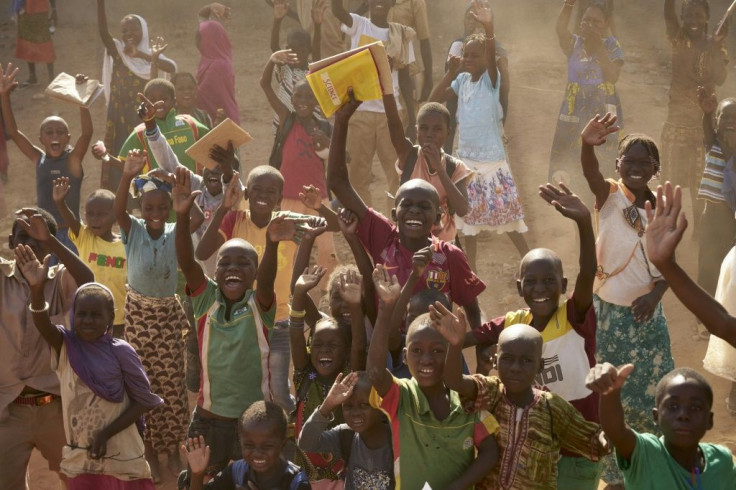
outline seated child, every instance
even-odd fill
[[[723,490],[736,488],[736,468],[731,451],[724,446],[700,442],[706,431],[713,427],[713,391],[707,380],[698,372],[689,368],[677,368],[666,374],[657,384],[655,397],[656,405],[653,409],[653,415],[663,435],[659,437],[652,434],[636,432],[626,424],[624,410],[621,403],[621,388],[635,367],[631,363],[618,368],[608,363],[597,365],[591,369],[586,381],[586,387],[600,394],[600,420],[606,435],[615,448],[617,466],[623,471],[626,488],[639,490],[672,489],[693,489]]]
[[[439,197],[435,188],[427,182],[419,179],[409,180],[400,187],[396,194],[392,218],[396,223],[396,227],[381,214],[368,207],[355,190],[348,176],[345,145],[349,121],[360,103],[353,98],[351,90],[351,100],[337,111],[328,164],[327,179],[329,187],[344,206],[356,214],[359,221],[357,234],[375,263],[382,264],[394,273],[402,285],[406,282],[412,270],[412,258],[416,252],[428,246],[432,246],[432,258],[416,286],[414,292],[427,288],[435,288],[448,295],[451,301],[464,307],[473,327],[480,326],[480,310],[476,297],[485,289],[485,285],[469,267],[465,254],[458,248],[433,236],[432,231],[441,218]]]
[[[397,170],[400,176],[400,185],[414,178],[426,180],[434,186],[440,197],[441,222],[433,230],[433,234],[442,240],[454,243],[457,233],[454,216],[464,217],[468,211],[468,203],[467,186],[474,174],[462,161],[444,153],[443,147],[449,134],[450,115],[446,107],[436,102],[427,103],[420,108],[417,117],[417,145],[406,138],[395,100],[392,95],[385,95],[383,99],[392,143],[397,154]]]
[[[70,137],[68,124],[59,116],[50,116],[44,119],[40,126],[40,142],[43,148],[36,147],[27,136],[18,130],[11,104],[11,93],[19,85],[15,79],[19,70],[9,63],[3,73],[0,89],[0,97],[4,122],[7,133],[25,156],[34,163],[36,171],[36,199],[39,207],[51,213],[59,226],[57,230],[57,238],[75,253],[76,249],[68,236],[68,225],[62,225],[64,220],[60,212],[54,204],[53,196],[54,178],[67,177],[70,183],[69,191],[65,200],[75,217],[79,216],[80,195],[83,172],[82,162],[90,143],[93,131],[92,119],[88,108],[80,106],[80,115],[82,131],[74,147],[69,145]],[[79,75],[78,82],[83,81],[86,77]]]
[[[260,265],[258,255],[252,244],[238,238],[225,242],[218,252],[215,278],[208,278],[194,257],[191,235],[188,230],[190,210],[198,191],[191,191],[190,172],[180,167],[177,171],[173,196],[175,210],[177,214],[176,249],[177,260],[187,282],[187,293],[191,300],[195,317],[202,369],[199,394],[188,432],[188,437],[202,435],[213,448],[212,458],[203,469],[210,477],[225,468],[229,460],[242,458],[237,448],[237,420],[243,410],[256,401],[273,399],[272,374],[269,370],[269,344],[272,335],[276,305],[274,290],[279,242],[291,239],[296,231],[296,223],[285,216],[276,217],[268,225],[265,236],[265,247]],[[243,377],[244,370],[248,370],[248,376]],[[255,279],[258,287],[252,289]]]
[[[94,272],[96,280],[111,290],[116,305],[124,305],[126,295],[125,286],[127,279],[127,261],[123,242],[118,234],[113,233],[112,227],[115,223],[113,209],[115,194],[105,189],[98,189],[90,194],[85,204],[85,223],[81,223],[70,209],[65,200],[70,188],[70,180],[66,176],[54,180],[53,199],[62,217],[70,230],[69,238],[77,248],[80,257]],[[124,311],[122,307],[116,307],[113,323],[113,335],[117,338],[122,338],[124,326]]]
[[[542,334],[544,367],[537,375],[535,385],[553,392],[568,401],[589,421],[598,423],[598,396],[583,386],[588,369],[595,365],[596,333],[597,324],[593,301],[593,285],[596,269],[595,241],[590,212],[579,198],[563,185],[561,189],[548,184],[539,188],[541,198],[556,207],[558,212],[576,223],[580,239],[579,271],[573,293],[560,305],[559,297],[567,291],[567,278],[563,275],[561,259],[553,250],[538,248],[528,252],[521,261],[517,287],[519,295],[524,298],[527,308],[509,312],[466,334],[465,346],[497,344],[501,332],[507,327],[520,323],[531,325]],[[598,464],[563,449],[558,465],[558,488],[570,488],[574,485],[581,485],[580,475],[589,475],[588,488],[597,489]],[[487,375],[489,371],[477,371]]]
[[[204,485],[204,479],[209,466],[211,448],[203,436],[189,438],[187,446],[181,445],[181,453],[185,455],[191,470],[191,490],[213,489],[211,490],[236,490],[241,488],[307,490],[311,488],[306,475],[300,468],[284,458],[283,451],[287,441],[287,418],[282,408],[275,404],[267,401],[256,401],[245,410],[237,423],[237,436],[242,456],[231,462],[208,483]]]
[[[30,290],[18,263],[0,258],[0,343],[5,364],[21,368],[0,370],[0,459],[3,463],[0,473],[0,488],[25,488],[28,463],[34,448],[39,449],[50,470],[58,473],[65,439],[61,407],[59,382],[50,365],[50,351],[43,341],[38,330],[32,327],[32,317],[28,309]],[[94,276],[84,262],[56,238],[56,222],[50,213],[42,209],[29,207],[18,210],[8,240],[11,250],[19,246],[29,246],[40,262],[51,252],[60,258],[60,264],[48,268],[48,277],[44,285],[44,295],[48,302],[51,321],[57,324],[66,324],[77,286],[94,280]]]
[[[584,419],[580,412],[561,396],[534,387],[536,377],[543,369],[543,335],[532,326],[520,324],[507,327],[499,334],[496,361],[498,376],[461,376],[459,359],[465,336],[466,324],[462,311],[458,308],[456,317],[438,303],[431,314],[435,326],[450,344],[445,371],[445,380],[450,389],[457,388],[459,395],[474,401],[476,409],[489,410],[498,420],[500,427],[497,437],[502,456],[501,463],[475,488],[546,489],[557,489],[557,463],[561,447],[595,461],[608,452],[600,426]]]
[[[369,400],[372,385],[365,372],[353,372],[345,376],[339,373],[323,402],[310,416],[304,425],[298,440],[299,447],[306,451],[332,454],[332,458],[344,460],[347,464],[345,475],[345,490],[365,489],[386,490],[394,489],[393,458],[391,443],[391,431],[381,411],[371,406]],[[345,423],[332,427],[335,417],[335,409],[341,407]]]
[[[377,294],[380,299],[378,317],[368,353],[367,370],[373,388],[370,395],[370,405],[387,413],[391,425],[396,488],[417,489],[426,485],[438,489],[465,489],[477,483],[497,464],[498,448],[494,435],[499,430],[496,420],[487,413],[466,414],[462,408],[459,395],[444,384],[443,379],[447,342],[432,326],[429,314],[419,316],[410,326],[407,333],[404,355],[413,378],[407,380],[394,378],[385,367],[389,333],[389,319],[400,292],[397,276],[390,276],[386,268],[379,263],[373,275]]]
[[[16,249],[16,259],[31,289],[31,302],[29,306],[36,327],[53,352],[51,363],[61,383],[62,410],[67,443],[63,451],[61,470],[67,477],[67,484],[70,489],[115,488],[155,489],[149,466],[143,457],[144,445],[136,423],[145,413],[165,401],[153,393],[139,357],[127,342],[113,338],[111,326],[114,315],[114,300],[111,290],[98,283],[87,283],[77,288],[70,313],[70,329],[52,323],[44,293],[46,271],[29,246],[21,246]]]

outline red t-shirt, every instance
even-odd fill
[[[311,137],[304,127],[295,119],[290,131],[286,136],[282,151],[282,162],[280,170],[284,178],[283,197],[298,200],[303,185],[312,185],[320,189],[323,199],[327,198],[327,188],[325,178],[325,170],[324,163],[315,152]]]
[[[422,277],[415,288],[414,293],[425,289],[434,288],[446,294],[452,302],[462,306],[469,306],[486,287],[482,280],[472,271],[462,250],[447,242],[432,237],[434,254]],[[391,274],[396,275],[401,285],[405,284],[412,271],[413,252],[401,245],[398,230],[387,218],[370,208],[359,224],[357,234],[375,264],[383,264]]]

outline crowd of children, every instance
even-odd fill
[[[36,205],[18,209],[8,242],[15,260],[0,259],[0,353],[8,364],[0,373],[0,488],[24,488],[30,452],[36,447],[68,489],[152,489],[164,479],[160,455],[181,489],[597,489],[601,479],[613,489],[736,489],[736,466],[728,448],[700,441],[713,425],[713,389],[696,369],[675,367],[661,298],[669,287],[712,336],[704,368],[733,381],[727,408],[736,414],[736,324],[733,293],[736,176],[732,162],[736,144],[736,99],[717,99],[713,90],[725,80],[725,22],[709,33],[707,0],[683,0],[679,20],[674,0],[664,0],[664,18],[673,52],[673,78],[661,154],[652,137],[634,133],[619,137],[622,113],[615,87],[624,60],[612,20],[613,0],[579,2],[577,35],[569,27],[576,0],[563,0],[556,31],[567,60],[569,78],[552,148],[550,183],[539,185],[539,197],[576,226],[580,268],[570,294],[560,255],[549,248],[529,248],[523,209],[503,136],[508,107],[508,56],[496,41],[494,14],[485,0],[472,0],[463,11],[466,35],[451,47],[444,76],[433,80],[427,0],[367,0],[352,13],[343,0],[273,0],[271,51],[259,84],[275,114],[274,144],[269,162],[247,162],[247,176],[234,143],[209,147],[210,167],[186,151],[226,118],[241,123],[229,29],[230,8],[216,2],[200,8],[196,42],[201,57],[196,75],[178,71],[163,39],[150,40],[144,17],[129,14],[121,20],[121,40],[108,33],[104,0],[97,0],[98,25],[105,51],[103,74],[107,104],[106,136],[90,152],[103,161],[101,186],[82,200],[83,163],[94,131],[89,109],[81,107],[81,135],[72,147],[67,123],[57,115],[42,119],[38,147],[18,129],[11,102],[20,69],[1,65],[0,99],[4,129],[23,155],[35,163]],[[306,78],[309,61],[380,40],[391,56],[392,80],[380,100],[358,101],[353,91],[330,120],[326,119]],[[527,307],[485,316],[478,303],[487,286],[476,271],[484,259],[477,251],[477,235],[485,230],[508,234],[521,257],[515,286]],[[675,250],[687,226],[677,183],[707,201],[700,220],[699,287],[675,261]],[[45,1],[27,1],[19,18],[19,37],[43,44],[45,57],[23,57],[33,44],[18,44],[20,59],[47,63],[53,75],[53,45],[28,26],[50,22]],[[371,206],[371,169],[377,153],[393,203],[389,218]],[[340,265],[333,233],[341,232],[353,258]],[[470,375],[462,349],[477,345],[477,372]],[[300,21],[280,48],[281,25],[288,15]],[[674,180],[655,190],[650,181],[662,171]],[[615,159],[616,179],[603,176]],[[191,411],[186,389],[197,394]]]

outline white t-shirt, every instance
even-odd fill
[[[368,18],[351,13],[351,17],[353,21],[352,28],[342,24],[341,27],[342,31],[350,37],[350,50],[371,42],[382,41],[386,44],[389,38],[389,28],[380,28],[373,24]],[[381,100],[364,101],[359,107],[358,110],[374,112],[385,112],[383,101]],[[394,96],[397,102],[397,106],[401,109],[398,96],[399,92],[398,75],[398,71],[393,68],[392,73],[394,92]],[[413,47],[409,44],[409,63],[415,61]],[[362,36],[369,38],[361,41]]]

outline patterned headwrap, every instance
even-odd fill
[[[130,188],[130,193],[132,197],[137,198],[148,192],[158,190],[162,190],[168,194],[171,194],[172,188],[172,184],[147,174],[143,174],[133,179]]]

